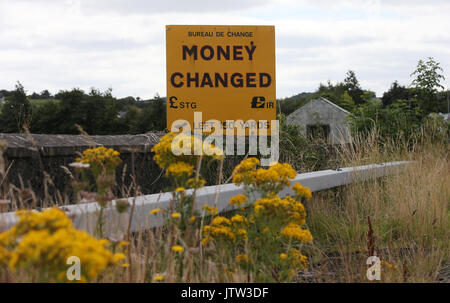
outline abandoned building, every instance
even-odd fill
[[[347,118],[351,113],[326,99],[321,97],[310,101],[287,116],[286,121],[288,125],[298,125],[303,135],[309,137],[325,139],[330,144],[341,144],[350,142],[350,133]]]

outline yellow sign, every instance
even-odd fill
[[[201,129],[205,122],[209,120],[219,120],[224,129],[241,127],[251,131],[265,129],[270,133],[270,121],[276,119],[275,58],[275,31],[274,26],[201,26],[167,25],[166,30],[167,81],[167,126],[170,130],[173,122],[177,120],[187,120],[191,125],[191,129]],[[203,124],[198,122],[194,123],[194,112],[201,112]]]

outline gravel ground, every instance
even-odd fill
[[[437,277],[437,282],[444,283],[450,283],[450,263],[444,265],[440,271]]]
[[[344,271],[338,269],[337,265],[339,261],[334,259],[335,263],[331,266],[325,266],[322,269],[322,264],[315,264],[314,268],[310,269],[307,271],[300,271],[298,274],[299,281],[306,283],[315,283],[336,281],[337,282],[344,282],[339,278],[346,274]],[[443,265],[436,278],[436,283],[450,283],[450,263],[446,263],[448,264]],[[359,282],[361,278],[360,275],[353,273],[354,277]]]

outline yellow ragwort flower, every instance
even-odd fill
[[[307,262],[307,257],[300,253],[299,250],[295,249],[291,249],[289,252],[290,259],[291,263],[294,268],[305,269],[307,268],[308,260]]]
[[[235,215],[231,218],[231,222],[237,224],[246,223],[247,221],[247,219],[241,215],[237,214]]]
[[[312,194],[309,188],[308,187],[304,187],[299,183],[295,183],[293,187],[292,188],[296,193],[299,197],[303,197],[307,199],[307,200],[311,199],[312,195]]]
[[[290,223],[290,224],[286,226],[281,230],[281,234],[289,238],[297,240],[300,242],[312,242],[313,239],[311,234],[309,230],[305,230],[301,228],[302,227],[298,225],[293,223]]]
[[[92,167],[97,167],[103,165],[109,167],[116,167],[122,162],[119,156],[120,153],[111,148],[107,148],[103,146],[98,147],[84,150],[81,157],[76,158],[76,161],[84,164],[88,164]]]
[[[206,246],[208,243],[213,241],[213,238],[211,237],[206,237],[204,238],[203,238],[201,242],[202,246]]]
[[[72,222],[63,211],[56,208],[52,208],[41,212],[23,211],[16,212],[19,219],[18,223],[6,232],[0,234],[0,266],[8,266],[12,271],[21,270],[28,272],[33,272],[37,269],[41,269],[41,275],[49,282],[66,282],[66,275],[61,275],[61,269],[67,267],[66,263],[69,256],[77,256],[83,265],[81,281],[90,281],[95,279],[107,269],[120,264],[118,263],[126,257],[121,253],[114,254],[108,249],[111,244],[107,239],[97,239],[86,232],[73,228]]]
[[[223,224],[227,225],[231,225],[231,221],[229,219],[222,216],[218,216],[216,217],[212,220],[211,226],[212,225],[225,225]]]
[[[129,246],[130,244],[130,242],[126,241],[120,241],[118,245],[121,247]]]
[[[162,210],[159,208],[157,208],[152,210],[148,213],[152,215],[155,214],[156,214]]]
[[[202,205],[202,209],[204,209],[204,210],[212,215],[216,215],[218,212],[218,211],[217,207],[213,207],[208,205],[204,205],[203,207]]]
[[[247,197],[246,196],[242,194],[238,194],[230,198],[230,205],[233,205],[238,207],[242,205],[247,203],[248,201]]]
[[[236,235],[244,239],[245,240],[246,240],[248,239],[248,235],[247,230],[240,228],[242,229],[238,229],[236,232]]]
[[[167,168],[166,173],[167,178],[168,177],[177,177],[188,176],[192,175],[194,168],[194,166],[185,162],[178,162],[170,164]]]
[[[174,245],[176,246],[172,246],[172,250],[175,252],[180,253],[184,251],[184,248],[183,247],[179,245]]]
[[[178,212],[174,212],[176,213],[172,213],[171,216],[171,217],[175,219],[180,217],[182,215]]]
[[[117,262],[118,262],[126,258],[126,256],[122,253],[118,253],[114,256],[114,260]]]
[[[235,259],[237,263],[251,263],[251,259],[246,255],[244,254],[241,254],[237,255]]]

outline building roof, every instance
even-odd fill
[[[319,98],[312,99],[300,107],[298,108],[293,112],[288,115],[287,116],[287,117],[291,116],[295,116],[297,112],[303,110],[306,105],[312,102],[320,102],[328,107],[330,107],[336,109],[341,112],[342,112],[347,115],[351,115],[352,114],[348,111],[335,104],[327,99],[323,97],[317,97]]]
[[[324,102],[329,105],[349,115],[351,114],[351,113],[344,109],[333,103],[327,99],[323,97],[317,97],[319,98],[312,99],[305,104],[301,107],[299,109],[303,107],[307,104],[313,101],[320,101]]]

